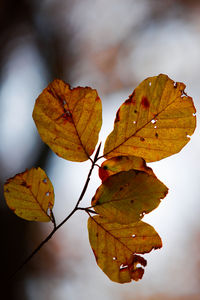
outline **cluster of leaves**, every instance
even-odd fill
[[[69,85],[60,80],[54,80],[41,94],[36,101],[33,113],[33,117],[42,140],[59,156],[67,160],[79,162],[90,160],[92,165],[82,192],[75,207],[62,223],[57,226],[52,210],[54,202],[54,192],[51,182],[43,170],[39,168],[33,168],[15,176],[6,182],[4,188],[5,199],[9,207],[19,216],[27,220],[44,221],[52,221],[54,225],[53,231],[42,244],[48,240],[59,227],[63,225],[76,210],[81,209],[87,212],[89,216],[88,223],[89,240],[98,265],[110,279],[116,282],[123,283],[141,279],[146,265],[146,260],[140,255],[162,247],[161,239],[153,227],[141,220],[144,215],[155,209],[166,195],[168,191],[167,187],[156,177],[151,168],[147,167],[146,162],[155,162],[178,152],[188,143],[196,125],[195,109],[192,99],[184,91],[186,86],[182,83],[176,83],[166,75],[160,75],[148,78],[141,83],[121,106],[117,112],[113,130],[107,138],[104,147],[103,155],[99,157],[100,145],[93,159],[91,158],[98,141],[98,137],[102,122],[102,114],[101,101],[96,91],[88,87],[71,89]],[[92,171],[97,161],[102,158],[106,159],[99,168],[99,175],[102,182],[91,202],[91,207],[80,208],[79,204],[83,197],[88,185]]]

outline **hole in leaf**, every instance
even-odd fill
[[[196,113],[191,114],[194,116],[196,116]]]
[[[120,270],[127,269],[128,267],[128,265],[121,264],[120,266]]]
[[[137,236],[135,235],[134,233],[132,236],[133,238]]]
[[[174,82],[174,87],[177,88],[177,82]]]
[[[151,86],[151,84],[153,83],[149,82],[149,86]]]
[[[154,128],[156,129],[157,127],[155,124]]]
[[[188,96],[185,91],[182,91],[181,98],[185,97],[189,97]]]
[[[150,121],[152,122],[151,123],[153,124],[157,122],[158,121],[154,119]]]
[[[187,134],[186,136],[187,138],[191,138],[191,136]]]
[[[64,101],[63,99],[63,105],[67,104],[66,103],[65,99]]]
[[[136,121],[133,121],[133,124],[136,124]]]
[[[115,257],[111,258],[114,260],[117,260],[117,258]]]
[[[47,215],[50,216],[51,215],[51,211],[49,207],[48,207],[47,211]]]
[[[48,192],[47,191],[45,195],[48,196],[51,194]]]
[[[42,182],[47,183],[47,179],[46,178],[42,180],[44,181]]]
[[[66,116],[71,117],[71,112],[68,110],[66,110],[65,113]]]

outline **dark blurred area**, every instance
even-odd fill
[[[187,82],[194,94],[199,95],[200,39],[200,2],[196,0],[169,0],[165,1],[153,0],[131,1],[49,0],[41,1],[37,0],[0,0],[0,7],[0,169],[0,225],[1,245],[0,252],[1,266],[0,271],[1,299],[11,300],[32,300],[30,284],[30,278],[49,278],[56,281],[62,278],[71,282],[78,275],[69,264],[62,269],[60,260],[68,258],[77,262],[81,261],[82,255],[75,255],[73,250],[69,247],[64,258],[53,254],[59,252],[59,239],[52,239],[44,249],[12,279],[8,279],[21,263],[40,242],[51,229],[51,225],[41,225],[24,221],[16,216],[7,208],[3,195],[3,185],[6,179],[33,166],[39,166],[48,170],[52,155],[51,151],[41,141],[31,118],[34,101],[49,82],[56,78],[60,78],[74,86],[78,85],[96,87],[101,97],[107,97],[112,94],[124,90],[132,92],[133,88],[146,77],[165,72],[171,76]],[[155,290],[155,296],[144,296],[140,293],[136,298],[131,296],[130,291],[123,289],[121,294],[109,294],[103,299],[114,299],[114,295],[118,295],[118,299],[135,299],[140,300],[171,299],[200,299],[200,289],[194,290],[194,294],[172,296],[159,293]],[[49,285],[41,299],[56,299],[51,295],[53,286]],[[65,299],[78,299],[78,292],[71,297],[58,295],[58,300]],[[198,229],[194,236],[194,245],[200,245]],[[197,253],[197,247],[193,245],[192,253]],[[199,100],[195,104],[199,109]]]
[[[52,26],[51,14],[56,14],[59,9],[55,3],[50,12],[41,12],[40,7],[40,1],[30,1],[22,0],[16,1],[8,0],[4,1],[2,0],[0,6],[0,84],[3,85],[6,79],[7,66],[11,57],[19,47],[23,48],[29,43],[34,49],[30,47],[30,51],[36,51],[44,70],[44,77],[40,78],[42,82],[43,87],[55,78],[63,78],[65,68],[69,69],[68,76],[65,70],[65,80],[70,82],[70,69],[73,65],[73,52],[70,46],[71,33],[66,29],[64,34]],[[1,216],[0,220],[1,236],[1,246],[0,250],[1,264],[0,272],[1,292],[2,299],[28,299],[24,282],[28,272],[33,272],[34,268],[34,262],[27,266],[13,278],[8,279],[30,253],[31,247],[35,247],[41,240],[42,236],[40,226],[33,225],[19,218],[9,211],[3,198],[3,186],[5,179],[26,168],[30,168],[33,166],[39,166],[43,168],[47,168],[50,154],[49,148],[40,142],[38,136],[30,152],[35,154],[21,163],[21,166],[14,165],[9,169],[6,165],[4,158],[0,157],[0,193],[1,199],[0,206]],[[48,261],[36,268],[36,273],[40,272],[43,268],[51,272],[54,264],[54,259],[44,256],[40,261]],[[3,106],[0,102],[0,117],[4,115]],[[63,40],[69,40],[68,46],[64,49]],[[48,258],[51,262],[51,267],[46,268],[49,264]],[[16,70],[14,76],[18,76],[18,70]],[[31,238],[36,243],[30,243]],[[31,86],[34,90],[34,81]],[[65,56],[65,63],[62,61]],[[1,141],[1,146],[3,149],[3,144]],[[22,63],[26,64],[26,60]],[[16,113],[20,114],[20,110]],[[23,124],[23,117],[21,121]],[[21,147],[26,146],[22,144]]]

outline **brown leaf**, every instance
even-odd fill
[[[15,214],[24,219],[31,221],[37,221],[46,222],[51,221],[50,209],[52,209],[54,204],[54,194],[53,187],[49,179],[44,171],[40,168],[33,168],[22,173],[16,175],[12,178],[8,179],[4,186],[4,194],[8,207],[13,210]]]
[[[106,219],[99,216],[89,217],[88,224],[89,240],[98,265],[111,280],[120,283],[125,283],[134,280],[136,281],[142,278],[145,269],[137,265],[146,266],[146,260],[142,257],[135,254],[142,254],[150,252],[153,249],[157,249],[162,247],[162,242],[159,236],[152,226],[142,221],[125,225],[114,223]]]
[[[117,113],[114,125],[114,129],[107,138],[104,149],[104,157],[109,158],[117,156],[136,156],[144,158],[148,162],[153,162],[169,156],[178,152],[188,143],[195,129],[196,125],[195,109],[192,98],[185,94],[185,84],[178,82],[176,83],[166,75],[162,74],[158,76],[147,78],[137,87],[129,98],[122,104]]]
[[[36,101],[33,113],[33,117],[42,140],[59,156],[70,161],[79,161],[79,162],[87,160],[92,154],[98,141],[98,136],[102,122],[102,114],[101,101],[96,90],[94,90],[89,87],[79,87],[71,89],[69,85],[58,79],[52,82],[41,94]]]
[[[92,200],[92,205],[97,213],[111,221],[126,224],[133,222],[136,222],[143,218],[144,214],[146,214],[150,212],[154,209],[160,204],[160,200],[164,198],[168,191],[167,187],[160,181],[154,176],[148,174],[144,172],[135,170],[131,170],[118,173],[107,178],[97,190],[95,195]]]

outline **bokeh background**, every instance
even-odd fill
[[[100,138],[103,142],[112,129],[114,117],[117,109],[139,83],[147,77],[165,73],[174,80],[184,82],[187,86],[186,92],[193,97],[197,110],[197,122],[199,118],[200,101],[200,0],[108,0],[17,0],[0,0],[0,7],[0,191],[0,262],[0,291],[2,299],[29,300],[74,300],[79,299],[114,300],[195,300],[200,299],[200,177],[200,147],[199,124],[189,144],[178,154],[151,165],[159,179],[169,187],[169,194],[158,208],[144,219],[156,228],[163,241],[163,248],[146,255],[148,262],[142,281],[122,285],[111,282],[97,266],[88,242],[87,231],[87,216],[78,212],[57,233],[41,251],[11,280],[5,280],[52,229],[51,224],[39,224],[22,220],[16,216],[7,208],[3,197],[2,188],[6,179],[33,166],[40,166],[45,169],[54,185],[56,197],[54,212],[59,223],[73,208],[81,191],[90,166],[89,162],[79,163],[72,163],[59,158],[42,143],[32,119],[32,112],[35,100],[48,83],[55,78],[60,78],[74,86],[90,86],[97,89],[103,103],[103,126]],[[88,205],[100,182],[95,171],[90,185],[82,205]]]

